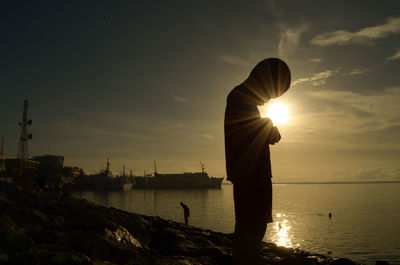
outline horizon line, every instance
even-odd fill
[[[400,183],[400,181],[329,181],[327,182],[281,182],[271,183],[274,184],[381,184]],[[234,185],[230,182],[223,182],[222,185]]]

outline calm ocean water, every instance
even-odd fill
[[[273,205],[274,223],[269,224],[264,240],[288,247],[295,247],[311,252],[340,257],[344,257],[367,264],[375,264],[376,259],[385,260],[392,264],[400,264],[400,183],[392,184],[273,184],[274,200]],[[232,185],[223,185],[221,190],[143,190],[96,192],[86,191],[72,193],[76,197],[85,198],[98,204],[147,215],[156,215],[166,219],[183,222],[183,212],[179,203],[183,200],[190,208],[191,213],[189,224],[200,227],[223,232],[232,233],[234,226],[234,217],[232,189]],[[327,217],[330,211],[333,218]]]

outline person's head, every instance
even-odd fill
[[[180,205],[183,205],[183,202],[180,202]]]
[[[258,105],[263,104],[269,100],[280,96],[288,90],[290,86],[291,77],[290,70],[286,63],[281,60],[277,58],[267,58],[258,63],[253,69],[248,77],[243,84],[245,85],[249,92],[252,99]]]

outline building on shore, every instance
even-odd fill
[[[64,161],[64,157],[62,156],[52,155],[46,154],[48,155],[36,156],[31,159],[38,162],[39,162],[41,166],[48,166],[54,168],[60,169],[63,168]]]
[[[5,161],[5,167],[7,171],[13,171],[11,172],[18,171],[22,168],[25,169],[33,170],[37,170],[39,168],[40,162],[36,161],[37,160],[28,159],[10,158],[6,158]]]

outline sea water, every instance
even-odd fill
[[[299,248],[310,252],[323,254],[328,256],[343,257],[367,264],[375,264],[375,260],[385,260],[392,264],[400,264],[400,183],[377,183],[373,184],[273,184],[273,210],[274,222],[269,225],[263,241],[275,243],[282,246]],[[87,199],[101,205],[117,208],[131,212],[160,217],[176,221],[183,222],[183,211],[179,203],[183,202],[189,206],[190,210],[189,224],[195,226],[222,232],[231,233],[234,228],[234,218],[232,185],[222,185],[222,189],[196,190],[140,190],[97,192],[90,191],[72,192],[73,196]]]

